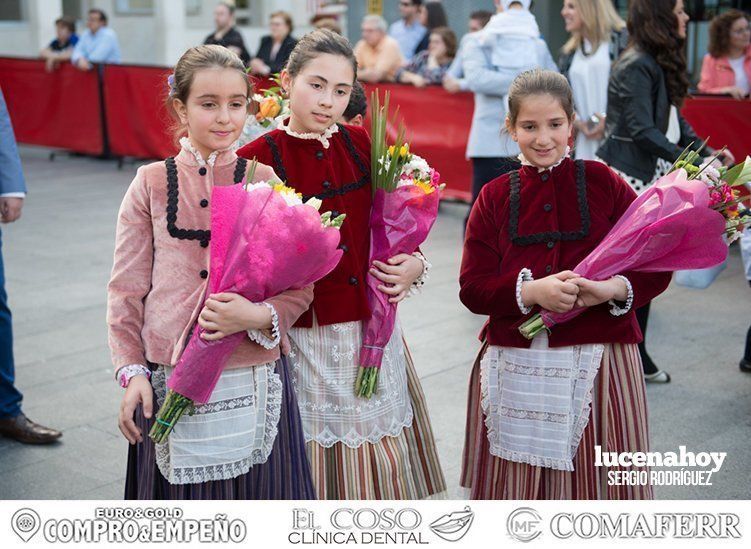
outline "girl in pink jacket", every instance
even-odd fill
[[[181,57],[171,78],[167,106],[178,121],[181,149],[175,157],[140,167],[123,200],[118,219],[113,271],[108,289],[109,342],[118,380],[125,389],[119,416],[119,427],[129,444],[125,499],[315,499],[296,397],[290,382],[284,351],[287,330],[312,302],[312,287],[283,293],[257,305],[236,294],[213,295],[202,305],[208,282],[211,190],[214,185],[239,184],[246,176],[249,162],[236,156],[233,146],[245,123],[252,89],[240,58],[222,46],[211,45],[192,48]],[[197,407],[193,416],[184,416],[164,444],[155,444],[147,435],[165,395],[165,386],[196,322],[219,338],[246,330],[249,336],[230,359],[208,403]],[[254,180],[268,180],[276,176],[270,167],[258,164]]]

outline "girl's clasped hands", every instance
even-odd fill
[[[526,307],[538,305],[547,310],[557,313],[565,313],[576,307],[592,307],[611,300],[626,301],[628,294],[628,288],[623,280],[615,277],[604,281],[595,281],[584,278],[572,271],[563,271],[538,280],[527,281],[522,284],[521,291],[522,301]]]

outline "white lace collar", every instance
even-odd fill
[[[218,155],[224,152],[237,150],[240,142],[236,142],[227,148],[213,151],[205,161],[201,154],[193,145],[188,137],[182,137],[179,141],[182,149],[192,154],[199,166],[204,166],[207,164],[212,167],[214,166]]]
[[[547,168],[542,168],[528,161],[525,156],[521,152],[517,157],[523,166],[529,166],[537,168],[538,172],[549,170],[553,171],[552,170],[561,164],[564,160],[570,156],[571,148],[567,146],[564,154],[556,163],[551,166]]]
[[[326,149],[328,149],[330,145],[329,140],[333,135],[339,131],[338,125],[334,124],[329,127],[321,134],[312,132],[310,133],[297,133],[290,129],[285,120],[281,120],[278,125],[278,128],[293,137],[306,140],[317,140],[321,142],[322,146]]]

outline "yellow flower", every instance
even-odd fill
[[[293,195],[299,197],[297,198],[302,198],[302,193],[297,193],[294,188],[288,187],[282,183],[278,183],[273,186],[273,190],[281,194]]]
[[[259,113],[262,118],[273,118],[277,116],[281,111],[281,107],[274,97],[268,97],[260,103],[259,109]]]
[[[423,190],[426,195],[429,194],[433,193],[435,191],[435,187],[434,187],[428,182],[415,180],[415,182],[414,182],[416,186]]]
[[[403,158],[407,156],[409,153],[409,149],[408,144],[405,144],[400,147],[399,152],[399,156]],[[393,157],[396,151],[396,149],[394,145],[388,147],[388,155],[392,157]]]

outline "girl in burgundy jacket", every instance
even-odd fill
[[[481,334],[483,347],[471,375],[462,481],[475,499],[547,499],[652,498],[651,485],[609,486],[608,468],[598,466],[596,445],[604,452],[648,451],[645,391],[636,343],[642,338],[633,310],[665,290],[671,274],[624,273],[609,280],[594,281],[581,278],[570,270],[598,244],[635,198],[635,192],[603,163],[569,159],[567,148],[574,121],[572,93],[566,79],[558,73],[536,70],[521,74],[510,87],[507,129],[522,151],[522,168],[491,181],[482,191],[469,217],[460,277],[460,299],[472,312],[490,317]],[[529,314],[542,308],[557,312],[569,311],[575,306],[589,307],[582,315],[528,341],[516,329]]]
[[[336,269],[315,285],[313,304],[289,332],[291,343],[290,359],[317,493],[320,499],[420,499],[445,490],[422,390],[398,326],[385,349],[378,391],[371,399],[359,398],[353,394],[361,344],[362,322],[370,316],[366,292],[366,276],[374,276],[383,282],[380,290],[390,295],[392,302],[402,301],[415,283],[420,285],[427,263],[420,254],[395,256],[386,264],[369,265],[369,217],[371,206],[370,165],[370,139],[362,128],[337,124],[346,108],[356,76],[357,65],[348,41],[331,31],[317,30],[300,39],[282,74],[282,85],[289,95],[291,115],[280,127],[240,149],[237,154],[271,165],[279,177],[306,197],[315,196],[324,201],[321,210],[347,216],[340,233],[343,257]]]

